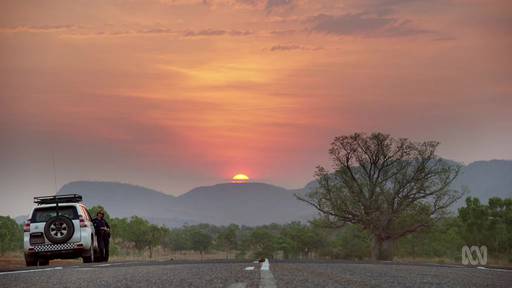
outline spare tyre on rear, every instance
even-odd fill
[[[46,223],[44,229],[44,233],[47,239],[51,242],[56,244],[60,244],[65,243],[71,239],[74,233],[74,225],[71,219],[65,216],[56,216],[49,219]]]

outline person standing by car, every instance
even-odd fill
[[[96,218],[92,221],[94,226],[97,238],[98,245],[99,251],[99,260],[107,262],[109,257],[109,250],[110,230],[110,226],[104,218],[106,214],[101,210],[97,212]]]

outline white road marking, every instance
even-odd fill
[[[487,270],[497,271],[512,272],[512,270],[508,269],[491,268],[489,268],[481,266],[477,266],[479,267],[475,267],[478,269]]]
[[[228,286],[228,288],[244,288],[248,285],[247,284],[242,282],[237,282],[239,283],[234,283]]]
[[[98,264],[100,265],[95,265],[95,267],[103,267],[110,266],[113,264]]]
[[[46,271],[53,270],[60,270],[64,268],[62,267],[53,267],[51,268],[38,269],[26,270],[12,271],[4,272],[0,272],[0,275],[11,274],[23,273],[36,272]]]
[[[264,259],[266,260],[262,263],[261,268],[261,270],[269,270],[270,266],[270,264],[268,260],[269,259]]]
[[[248,266],[250,267],[245,267],[244,270],[253,270],[256,268],[253,266]]]
[[[259,288],[277,288],[277,286],[274,278],[273,275],[270,270],[270,264],[267,258],[265,260],[261,266],[260,272],[261,276]]]
[[[276,288],[277,286],[275,282],[275,280],[272,274],[269,270],[261,270],[261,276],[259,288]]]

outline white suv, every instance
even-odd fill
[[[67,195],[61,195],[38,197],[33,198],[36,205],[29,214],[29,218],[24,225],[24,253],[27,266],[48,265],[50,260],[55,259],[59,259],[82,258],[84,263],[94,262],[94,255],[97,250],[97,242],[94,228],[91,217],[86,206],[81,203],[83,196],[76,194],[69,194]]]

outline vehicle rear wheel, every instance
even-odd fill
[[[47,239],[51,242],[56,244],[60,244],[65,243],[71,239],[74,233],[74,225],[71,219],[67,217],[63,216],[57,216],[49,219],[46,223],[44,229],[44,233]]]
[[[25,254],[25,258],[26,264],[27,267],[32,266],[37,266],[38,262],[38,260],[36,256],[34,255],[29,255]]]
[[[92,241],[90,249],[82,256],[83,263],[93,263],[95,260],[95,251],[94,246]]]

